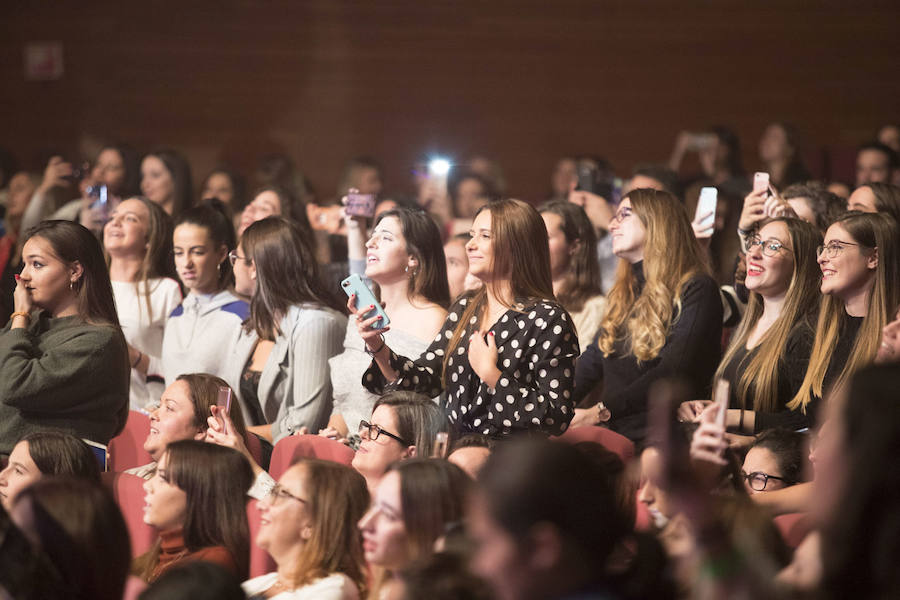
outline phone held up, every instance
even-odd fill
[[[369,318],[376,315],[382,317],[372,325],[372,329],[381,329],[388,325],[390,321],[387,315],[375,296],[362,280],[358,274],[352,274],[341,282],[341,286],[349,298],[353,294],[356,298],[355,306],[358,310],[362,307],[373,306],[373,308],[362,313],[362,317]]]
[[[350,216],[356,216],[370,218],[374,217],[375,207],[375,194],[361,194],[352,192],[347,194],[347,199],[345,207],[346,214]]]

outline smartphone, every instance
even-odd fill
[[[724,379],[717,379],[713,395],[713,400],[719,407],[716,418],[716,423],[724,428],[726,424],[726,417],[729,404],[729,399],[730,385],[728,381]]]
[[[86,190],[86,196],[95,200],[91,203],[90,208],[94,213],[96,220],[104,225],[109,218],[110,208],[108,194],[108,187],[104,184],[90,186]]]
[[[754,174],[753,187],[753,191],[756,192],[764,191],[768,190],[770,177],[768,172],[756,172]]]
[[[355,294],[356,298],[355,308],[366,307],[373,304],[374,308],[361,314],[367,318],[377,315],[381,316],[380,320],[375,322],[372,326],[373,329],[381,329],[389,324],[390,320],[382,307],[370,289],[366,285],[358,274],[352,274],[341,282],[341,286],[348,297]]]
[[[592,193],[596,193],[598,185],[597,169],[590,165],[586,164],[578,164],[576,168],[577,178],[577,185],[576,190]]]
[[[87,439],[82,438],[82,441],[88,445],[99,465],[102,472],[107,472],[109,469],[109,454],[107,446]]]
[[[700,224],[708,226],[712,226],[715,220],[717,205],[717,188],[713,187],[702,187],[694,218],[695,222],[703,215],[707,215]]]
[[[371,218],[374,216],[375,206],[375,194],[369,194],[348,193],[345,208],[347,215]]]
[[[230,414],[230,410],[232,398],[232,389],[229,387],[219,387],[216,404],[218,408],[217,415],[217,419],[220,425],[224,428],[224,420],[221,415],[226,415]]]

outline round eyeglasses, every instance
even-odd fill
[[[741,475],[744,480],[747,481],[751,489],[755,491],[765,491],[769,479],[783,481],[787,485],[791,485],[794,483],[784,478],[770,475],[763,472],[753,472],[748,474],[741,470]]]
[[[778,240],[773,238],[762,240],[759,236],[755,235],[747,238],[745,245],[745,249],[748,253],[752,251],[755,246],[760,246],[763,254],[769,257],[774,257],[782,249],[788,248]]]
[[[817,257],[820,257],[824,254],[831,259],[835,258],[840,255],[846,246],[859,246],[859,244],[848,242],[843,242],[833,241],[826,245],[821,245],[817,247]]]

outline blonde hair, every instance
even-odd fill
[[[758,350],[740,372],[734,394],[739,399],[741,408],[764,412],[775,412],[780,409],[777,405],[779,380],[778,363],[783,358],[788,339],[795,327],[811,326],[811,316],[819,301],[818,284],[822,276],[816,260],[816,248],[822,241],[822,235],[814,226],[802,220],[790,218],[779,218],[768,222],[784,223],[789,233],[792,247],[793,269],[781,313],[763,336],[758,345]],[[715,374],[716,379],[723,377],[725,369],[745,345],[763,313],[762,295],[751,291],[747,309]],[[748,397],[752,394],[752,399],[748,407]]]
[[[873,361],[879,346],[882,328],[889,322],[900,299],[900,258],[898,254],[898,227],[893,218],[886,214],[852,211],[837,219],[832,225],[839,224],[849,233],[864,255],[877,255],[877,263],[874,274],[874,282],[867,301],[867,310],[850,353],[839,374],[833,381],[832,389],[842,387],[857,370]],[[814,344],[807,371],[799,391],[787,406],[792,410],[804,410],[813,397],[823,397],[828,390],[822,389],[832,355],[840,337],[846,311],[843,300],[832,295],[826,295],[822,300],[819,311]]]
[[[620,259],[615,283],[608,294],[608,307],[600,326],[598,346],[606,357],[613,353],[615,342],[620,339],[630,340],[629,352],[641,362],[654,359],[665,345],[671,327],[677,320],[681,310],[681,293],[686,283],[697,274],[709,274],[709,270],[694,234],[685,207],[671,193],[649,189],[635,189],[626,196],[631,202],[634,215],[639,218],[646,232],[643,267],[646,283],[639,296],[635,297],[635,279],[630,263]]]

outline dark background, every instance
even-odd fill
[[[822,175],[822,149],[844,170],[856,144],[873,137],[876,126],[900,119],[900,2],[707,1],[359,0],[207,2],[4,2],[0,12],[0,132],[0,142],[33,169],[51,148],[91,156],[103,141],[126,140],[142,152],[160,144],[175,147],[191,158],[196,185],[222,159],[249,173],[260,153],[279,150],[289,153],[313,182],[320,197],[333,194],[342,163],[353,155],[370,154],[385,164],[387,190],[407,190],[411,165],[423,152],[439,151],[460,160],[476,152],[497,159],[503,167],[511,195],[537,201],[547,194],[550,172],[558,156],[589,151],[609,158],[622,174],[638,162],[666,159],[679,130],[728,123],[741,135],[746,167],[756,168],[756,143],[767,121],[786,120],[799,125],[814,172]],[[23,75],[23,47],[28,41],[57,40],[64,44],[65,74],[58,82],[25,82]]]

